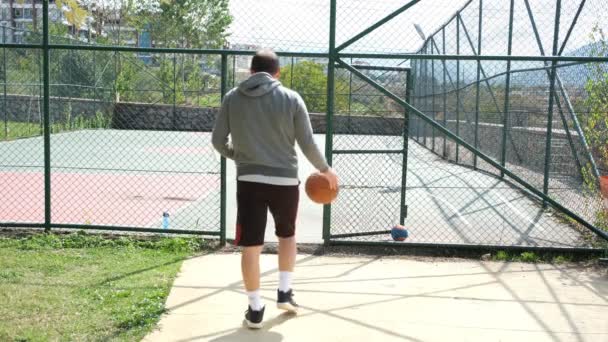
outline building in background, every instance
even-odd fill
[[[0,0],[0,42],[13,43],[24,43],[26,35],[34,33],[41,33],[43,10],[42,0]],[[63,8],[59,8],[55,0],[49,0],[49,18],[50,22],[65,26],[69,35],[64,38],[77,39],[83,42],[90,42],[97,34],[94,25],[94,18],[90,15],[85,18],[83,22],[77,25],[70,21],[68,14],[71,10],[68,4],[64,3]],[[108,23],[103,25],[102,36],[114,35],[120,30],[121,34],[125,34],[124,42],[128,45],[135,46],[138,40],[132,38],[133,34],[129,35],[134,29],[118,25],[116,19],[110,14]]]

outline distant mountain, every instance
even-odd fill
[[[593,65],[589,63],[569,65],[574,62],[561,62],[558,64],[567,66],[558,68],[557,73],[565,87],[583,87],[591,76],[593,71],[589,68]],[[536,71],[517,73],[512,74],[512,84],[519,86],[549,86],[549,79],[547,71],[540,70]],[[596,55],[601,43],[591,43],[564,54],[564,56],[592,56]],[[603,63],[602,68],[605,72],[608,72],[608,63]],[[536,66],[542,66],[542,63],[536,62]],[[529,68],[535,66],[527,66]]]

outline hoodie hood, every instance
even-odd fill
[[[238,86],[238,90],[246,96],[255,97],[261,96],[266,94],[282,84],[279,81],[273,78],[270,74],[264,72],[260,72],[252,75]]]

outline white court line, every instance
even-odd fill
[[[427,193],[436,199],[447,205],[459,218],[460,220],[464,222],[467,226],[472,227],[472,226],[464,216],[461,215],[459,210],[455,207],[450,204],[450,203],[431,193],[427,189]]]
[[[544,231],[544,229],[541,225],[537,227],[537,224],[541,221],[536,222],[531,218],[527,215],[526,215],[518,209],[505,198],[498,193],[494,194],[508,207],[518,216],[524,220],[532,224],[533,228],[538,228],[539,231]]]

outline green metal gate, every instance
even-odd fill
[[[346,79],[345,74],[349,76],[348,88],[343,84],[344,89],[336,89],[335,96],[348,93],[349,99],[348,113],[337,111],[333,117],[332,130],[326,139],[331,139],[333,166],[339,173],[341,184],[339,198],[331,205],[331,228],[327,240],[362,239],[385,240],[390,234],[390,228],[398,224],[404,224],[407,216],[406,194],[407,174],[409,117],[408,112],[401,109],[399,105],[393,103],[394,111],[379,111],[370,116],[369,111],[374,111],[374,104],[383,103],[385,108],[391,100],[357,78],[353,79],[353,74],[338,66],[336,76]],[[408,97],[411,81],[409,68],[366,65],[356,65],[357,70],[377,78],[383,78],[385,86],[391,86],[397,89],[404,100]],[[350,102],[352,98],[370,102],[366,108],[366,116],[361,116],[351,110]]]
[[[556,71],[560,62],[588,63],[605,61],[604,57],[567,57],[560,55],[585,3],[580,4],[561,48],[558,41],[562,0],[556,0],[552,56],[545,56],[528,2],[511,0],[507,9],[509,16],[490,17],[483,11],[484,5],[494,10],[503,3],[480,0],[467,2],[454,16],[427,38],[422,48],[414,53],[352,52],[348,48],[365,38],[371,39],[386,38],[376,31],[420,2],[415,0],[405,4],[339,45],[336,41],[336,1],[331,1],[330,22],[326,155],[342,177],[342,191],[338,199],[324,210],[324,242],[333,244],[382,243],[390,241],[389,230],[395,223],[403,223],[422,233],[411,245],[471,247],[476,246],[500,246],[506,248],[590,248],[574,228],[555,219],[544,211],[549,206],[560,215],[565,215],[603,239],[608,239],[606,231],[594,225],[578,202],[564,206],[562,202],[569,199],[562,189],[567,188],[561,180],[553,179],[551,152],[557,147],[551,143],[553,135],[558,134],[553,127],[553,113],[560,100],[557,94],[549,97],[543,141],[546,146],[540,185],[530,163],[523,166],[508,164],[508,154],[517,152],[509,148],[508,141],[513,145],[510,92],[513,74],[538,71],[546,73],[548,94],[556,94]],[[341,96],[336,78],[341,68],[406,110],[402,120],[400,143],[383,141],[382,133],[368,132],[375,140],[359,136],[357,130],[342,129],[340,111],[336,105],[336,98]],[[498,157],[487,150],[488,137],[480,137],[479,125],[480,105],[480,86],[484,81],[488,86],[496,80],[487,77],[483,67],[488,64],[502,68],[506,63],[506,72],[495,74],[494,78],[506,76],[506,94],[500,100],[504,105],[504,113],[497,125],[502,141]],[[381,61],[379,67],[394,66],[397,61],[408,62],[412,69],[407,96],[402,95],[366,71],[374,66],[363,68],[352,60]],[[541,49],[541,56],[514,56],[512,47],[516,7],[520,14],[526,8]],[[483,21],[507,20],[505,55],[481,55]],[[470,86],[462,75],[465,70],[471,70],[476,64],[477,80],[472,83],[478,91],[473,101],[476,107],[475,122],[470,117],[469,103],[464,103]],[[465,16],[479,21],[477,48],[465,26]],[[415,184],[409,184],[409,159],[416,159],[423,169],[413,173],[417,178]],[[427,193],[420,202],[411,204],[409,212],[406,199],[420,189]],[[580,164],[576,149],[572,145],[571,133],[560,108],[560,112],[575,161]],[[407,139],[414,136],[416,140],[416,152],[413,156]],[[593,176],[597,176],[593,159],[587,150]],[[393,168],[399,168],[399,185],[394,182]],[[522,67],[522,62],[543,66],[534,68]],[[496,104],[496,100],[495,86],[489,90]],[[436,222],[440,227],[434,231],[427,229]],[[403,160],[390,165],[396,155]],[[435,101],[438,93],[443,94],[443,101]],[[431,154],[442,146],[439,156]],[[551,187],[558,189],[552,196],[549,191]],[[591,195],[589,200],[596,201],[598,195]],[[392,147],[383,150],[379,145]],[[433,204],[436,217],[431,214]],[[412,213],[419,214],[414,220]],[[446,38],[446,33],[455,35]]]

